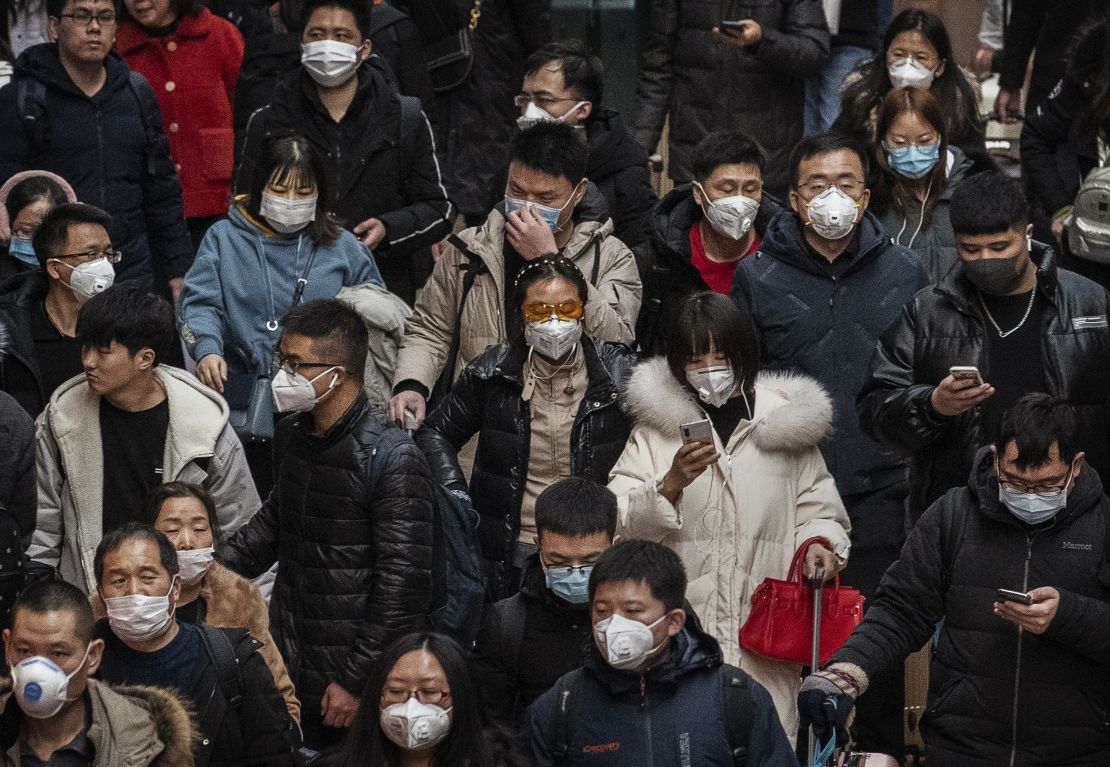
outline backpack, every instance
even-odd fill
[[[452,637],[465,648],[471,647],[481,626],[484,615],[486,591],[477,535],[478,515],[467,493],[461,490],[449,488],[441,482],[436,482],[436,526],[432,560],[436,563],[434,608],[428,619],[435,631]]]
[[[719,667],[718,676],[722,716],[734,767],[748,767],[748,746],[752,729],[753,702],[749,675],[739,669],[726,664]],[[552,747],[552,754],[555,764],[566,764],[570,755],[569,748],[573,734],[573,724],[576,718],[578,698],[585,671],[582,667],[561,677],[554,687],[556,703]]]
[[[1110,265],[1110,166],[1093,169],[1086,177],[1080,187],[1072,207],[1066,226],[1068,248],[1073,255],[1088,261]]]
[[[364,373],[364,389],[370,402],[376,406],[383,408],[391,397],[391,383],[393,379],[398,353],[406,322],[413,311],[402,299],[384,288],[372,283],[343,288],[335,298],[351,307],[361,316],[368,331],[368,351]]]

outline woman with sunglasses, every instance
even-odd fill
[[[469,492],[482,521],[478,533],[490,599],[497,600],[517,592],[524,563],[535,551],[534,501],[553,482],[569,476],[583,476],[603,484],[628,435],[629,426],[619,396],[636,355],[625,345],[599,342],[583,334],[588,284],[574,263],[562,256],[536,258],[521,269],[514,285],[513,305],[519,308],[523,329],[510,343],[490,347],[467,367],[442,403],[433,411],[416,437],[444,484],[465,487],[465,478],[458,462],[458,452],[475,434],[479,436]]]

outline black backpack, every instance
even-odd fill
[[[477,537],[478,515],[467,493],[436,482],[436,524],[433,560],[437,569],[435,575],[435,607],[428,618],[434,630],[452,637],[464,647],[471,646],[481,626],[484,615],[486,590]]]

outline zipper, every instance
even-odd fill
[[[1018,731],[1018,717],[1022,651],[1022,644],[1023,628],[1018,627],[1016,664],[1012,714],[1012,744],[1009,765],[1013,767],[1016,763],[1016,755]],[[1033,534],[1027,534],[1027,549],[1024,564],[1022,587],[1022,591],[1028,591],[1028,578],[1034,538]]]
[[[96,118],[98,150],[100,206],[107,209],[105,184],[104,141],[101,111],[99,107],[94,104]]]
[[[647,749],[646,748],[647,762],[647,767],[653,767],[654,763],[654,752],[652,738],[651,716],[648,706],[648,702],[646,684],[646,676],[642,675],[640,679],[640,691],[641,699],[640,703],[641,713],[644,717]]]

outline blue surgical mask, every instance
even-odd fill
[[[561,207],[552,207],[505,196],[505,215],[528,206],[532,208],[546,221],[553,233],[558,233],[562,228],[558,226],[559,219],[563,211],[573,198],[573,192],[571,196]]]
[[[929,144],[931,145],[901,147],[888,150],[887,155],[888,163],[893,170],[903,176],[913,179],[921,178],[931,171],[939,161],[939,144]]]
[[[544,567],[546,585],[555,595],[572,604],[585,604],[588,600],[588,586],[593,564],[581,567]]]
[[[1067,501],[1067,488],[1071,484],[1072,472],[1070,470],[1063,488],[1055,492],[1044,494],[1023,492],[1007,487],[1004,483],[999,482],[999,500],[1015,517],[1029,525],[1036,525],[1048,521],[1065,508]]]
[[[13,236],[9,244],[9,254],[25,265],[35,268],[39,268],[39,263],[31,240],[20,237]]]

